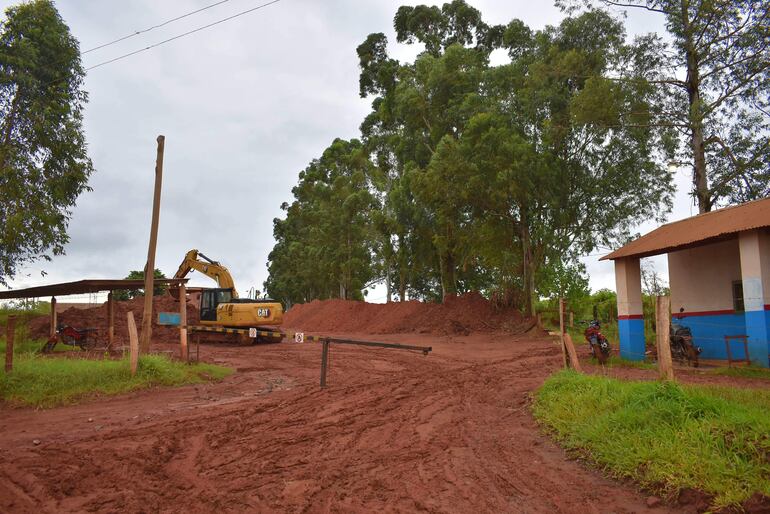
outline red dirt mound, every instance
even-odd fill
[[[396,333],[468,334],[472,332],[489,332],[493,331],[524,332],[534,327],[534,320],[524,320],[517,309],[497,309],[479,293],[474,292],[448,298],[443,304],[425,303],[417,301],[396,302],[385,304],[378,304],[336,299],[312,302],[294,306],[284,317],[284,325],[288,327],[320,331],[381,334]]]
[[[70,308],[58,313],[58,323],[68,325],[78,329],[90,328],[97,330],[96,336],[99,341],[107,341],[108,333],[107,302],[99,306],[88,309],[76,308]],[[159,312],[179,312],[179,303],[168,295],[153,297],[153,341],[160,343],[173,343],[178,341],[180,331],[175,327],[165,326],[157,324]],[[115,302],[115,341],[117,345],[128,344],[127,312],[133,311],[137,325],[141,327],[144,298],[140,297],[132,300]],[[30,337],[44,339],[48,337],[49,329],[49,317],[45,316],[33,319],[28,323]],[[199,318],[198,310],[194,306],[187,304],[187,316],[189,325],[197,323]]]

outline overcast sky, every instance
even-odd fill
[[[171,277],[188,249],[196,248],[229,267],[242,295],[252,287],[260,288],[267,275],[266,260],[273,245],[272,219],[281,215],[280,204],[289,200],[299,172],[337,137],[358,138],[360,122],[369,111],[370,101],[359,98],[356,48],[371,32],[384,32],[389,36],[392,56],[410,61],[420,48],[396,44],[391,21],[400,4],[439,3],[386,0],[283,0],[275,4],[167,44],[88,72],[85,87],[91,97],[85,111],[85,132],[96,171],[89,182],[94,191],[81,195],[71,221],[66,256],[27,267],[10,285],[15,288],[87,278],[122,278],[130,270],[143,268],[147,256],[157,134],[166,135],[162,204],[156,266]],[[210,4],[216,0],[101,0],[58,0],[57,7],[84,51]],[[229,0],[221,5],[97,51],[83,54],[85,68],[261,4],[267,0]],[[506,23],[516,17],[535,29],[558,22],[564,15],[547,1],[517,0],[470,0],[489,23]],[[677,172],[678,197],[671,221],[698,213],[687,194],[689,179],[685,170]],[[612,265],[586,257],[592,288],[614,287]],[[626,20],[630,34],[661,30],[661,20],[653,16],[633,14]],[[191,285],[212,286],[210,279],[193,273]],[[371,301],[384,301],[384,287],[370,293]],[[666,271],[665,258],[655,260],[658,270]],[[2,10],[18,2],[0,0]],[[655,227],[649,223],[639,226],[642,233]]]

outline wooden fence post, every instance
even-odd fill
[[[138,366],[138,362],[139,344],[137,330],[133,312],[129,311],[127,314],[127,320],[129,336],[130,350],[130,364],[131,376],[135,376]]]
[[[145,291],[144,310],[142,322],[141,345],[141,351],[145,353],[149,352],[152,334],[152,313],[154,286],[155,255],[156,251],[161,195],[164,148],[165,137],[162,135],[157,136],[157,149],[155,175],[155,180],[151,226],[147,263],[145,269]]]
[[[582,370],[576,351],[575,347],[571,338],[570,334],[566,333],[568,334],[564,334],[564,340],[567,351],[571,365],[577,372],[582,372]]]
[[[52,338],[56,336],[57,330],[57,321],[58,321],[56,309],[57,301],[55,297],[52,297],[50,302],[51,306],[50,322],[49,337]]]
[[[656,303],[656,337],[658,360],[659,373],[662,380],[674,380],[674,376],[670,344],[670,297],[666,296],[658,296]]]
[[[560,297],[559,302],[559,307],[560,339],[563,361],[563,365],[564,369],[569,367],[569,360],[568,360],[564,334],[565,334],[564,315],[564,299]]]
[[[325,389],[326,385],[326,381],[328,361],[329,346],[330,344],[328,340],[324,340],[322,344],[322,359],[321,366],[320,387]]]
[[[6,344],[5,367],[5,372],[7,373],[12,371],[13,367],[14,340],[15,332],[16,316],[11,315],[7,318],[6,329]]]
[[[574,311],[571,311],[570,309],[569,316],[569,326],[570,328],[574,328]]]

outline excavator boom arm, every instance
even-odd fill
[[[238,298],[233,279],[228,269],[217,262],[210,259],[194,249],[187,252],[174,277],[175,278],[185,278],[193,269],[200,272],[216,281],[219,288],[231,289],[233,298]],[[204,260],[200,259],[199,256],[203,258]]]

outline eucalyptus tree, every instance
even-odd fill
[[[488,63],[488,56],[499,30],[483,23],[480,12],[461,0],[456,0],[441,7],[420,5],[399,7],[394,22],[398,41],[407,44],[422,43],[425,49],[413,63],[401,63],[387,55],[387,38],[381,33],[371,34],[357,49],[361,68],[360,93],[362,97],[373,96],[373,111],[362,126],[365,138],[388,174],[385,209],[392,214],[401,295],[412,285],[417,295],[432,297],[440,286],[440,297],[458,292],[459,273],[467,267],[468,216],[459,209],[462,185],[451,177],[457,170],[451,162],[451,149],[469,118],[481,104],[479,93],[482,74]],[[408,273],[419,265],[419,273]]]
[[[682,138],[681,155],[692,165],[693,191],[701,213],[709,211],[715,204],[741,202],[770,195],[770,2],[762,0],[598,0],[599,5],[620,9],[642,10],[662,15],[671,41],[666,45],[659,45],[658,59],[662,65],[644,78],[662,89],[662,100],[655,113],[654,122],[679,128]],[[597,5],[593,1],[559,0],[560,5],[573,8],[579,4]]]
[[[82,109],[88,98],[82,87],[84,75],[78,43],[50,0],[35,0],[7,8],[0,24],[0,284],[13,277],[21,264],[41,257],[50,260],[51,255],[63,254],[68,239],[67,228],[76,200],[81,193],[88,189],[87,181],[94,168],[87,155],[82,126]]]
[[[274,220],[274,233],[276,244],[269,256],[268,266],[270,275],[264,286],[270,295],[287,303],[303,302],[318,298],[363,299],[363,290],[372,276],[372,213],[377,211],[374,198],[371,192],[371,163],[359,140],[348,141],[336,139],[320,158],[313,161],[299,175],[299,183],[292,190],[294,202],[282,206],[287,218]]]
[[[484,80],[487,108],[472,117],[459,144],[474,177],[469,180],[478,217],[492,227],[487,232],[514,235],[498,249],[510,255],[506,264],[520,266],[524,311],[531,314],[533,298],[538,291],[544,292],[554,273],[572,270],[577,256],[628,237],[632,225],[665,212],[671,203],[671,177],[666,165],[668,132],[647,123],[655,92],[639,81],[617,81],[612,78],[621,72],[630,76],[643,73],[650,64],[645,41],[628,45],[622,25],[604,13],[596,11],[565,19],[560,25],[534,32],[519,21],[510,22],[502,39],[512,63],[490,69]]]

